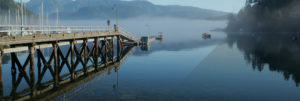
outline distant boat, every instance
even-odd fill
[[[9,27],[0,27],[0,37],[5,36],[9,36],[11,34],[9,30],[10,30]]]
[[[203,33],[202,36],[204,39],[210,39],[211,38],[211,34],[205,33]]]

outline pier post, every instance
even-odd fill
[[[2,73],[2,59],[3,51],[0,51],[0,100],[2,100],[3,96],[3,86]]]
[[[74,46],[75,44],[73,39],[71,42],[70,40],[71,57],[71,80],[73,81],[75,78],[75,67],[76,69],[75,64],[75,53]]]
[[[104,47],[105,49],[104,54],[105,52],[104,57],[104,61],[106,67],[108,61],[107,60],[107,52],[108,48],[107,43],[107,38],[105,36],[104,41]]]
[[[58,57],[59,59],[58,54],[58,45],[56,42],[52,44],[53,46],[54,61],[54,87],[58,87],[59,83],[59,61]]]
[[[88,57],[89,59],[88,54],[88,50],[87,52],[88,44],[88,39],[84,39],[84,45],[83,49],[84,53],[84,60],[83,69],[84,75],[87,75],[87,71]]]
[[[117,36],[117,58],[119,62],[120,60],[121,56],[120,58],[121,45],[121,41],[120,36]]]
[[[111,40],[111,44],[110,42],[111,46],[111,56],[112,54],[111,59],[113,63],[114,61],[114,35]]]
[[[3,53],[4,52],[0,51],[0,69],[2,69],[2,57]],[[2,73],[1,71],[0,73]]]
[[[15,96],[14,94],[16,94],[17,87],[16,82],[17,82],[16,75],[16,62],[14,58],[14,56],[17,54],[13,53],[10,53],[11,61],[11,68],[12,82],[12,90],[11,91],[13,92],[11,92],[13,95],[13,99],[12,97],[13,100]]]
[[[31,90],[32,96],[35,96],[36,94],[36,92],[35,85],[36,87],[35,83],[34,68],[34,57],[35,49],[33,45],[31,45],[27,48],[29,48],[30,60],[30,74],[31,82],[30,80],[31,86]]]
[[[95,50],[93,54],[94,54],[94,61],[95,69],[97,72],[98,68],[98,64],[99,50],[99,45],[98,40],[100,39],[96,38],[94,40],[94,45],[95,49],[93,50]]]

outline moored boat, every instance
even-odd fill
[[[202,33],[202,37],[205,39],[207,39],[211,38],[211,34],[205,33],[203,35]]]

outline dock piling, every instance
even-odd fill
[[[3,95],[3,86],[2,73],[2,57],[3,53],[4,52],[0,51],[0,99],[2,99]]]
[[[53,48],[54,60],[54,86],[57,87],[58,87],[59,83],[59,61],[58,57],[59,59],[58,54],[58,46],[56,42],[52,44]]]

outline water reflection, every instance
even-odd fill
[[[160,51],[182,51],[195,49],[200,48],[216,45],[221,43],[224,42],[224,38],[214,39],[205,40],[200,37],[196,40],[179,40],[178,42],[174,43],[164,43],[166,42],[161,43],[156,41],[156,42],[151,43],[151,45],[146,45],[141,47],[141,50],[137,50],[134,54],[134,55],[141,56],[149,55],[149,54]],[[151,48],[151,52],[150,50]]]
[[[150,46],[151,48],[150,44],[145,44],[147,45],[142,45],[141,48],[142,51],[150,51]]]
[[[256,34],[248,33],[239,34],[228,34],[228,36],[227,41],[228,45],[232,47],[235,43],[236,44],[239,50],[243,52],[244,56],[244,58],[248,63],[252,65],[253,69],[256,70],[261,71],[266,68],[269,68],[270,71],[275,71],[283,74],[283,75],[286,80],[293,79],[297,86],[299,86],[300,80],[300,45],[300,41],[296,39],[298,39],[299,35],[292,33],[260,33]]]
[[[36,53],[34,53],[38,55],[33,59],[37,61],[36,68],[31,68],[31,65],[27,67],[30,61],[31,56],[30,55],[26,58],[24,63],[22,57],[29,55],[26,52],[20,53],[12,53],[2,60],[9,60],[9,57],[11,57],[11,61],[6,61],[6,66],[7,68],[11,62],[11,75],[1,75],[2,77],[11,78],[11,81],[3,81],[3,83],[1,79],[1,92],[7,93],[0,96],[1,100],[50,100],[58,96],[60,96],[66,92],[73,91],[73,96],[75,96],[78,91],[88,86],[78,86],[90,81],[97,76],[107,73],[109,76],[113,69],[115,73],[120,69],[120,65],[135,51],[135,47],[129,46],[123,46],[122,48],[118,48],[117,55],[113,55],[113,44],[109,44],[105,45],[100,45],[99,52],[100,57],[96,56],[99,53],[94,51],[87,46],[81,46],[77,49],[75,45],[75,53],[69,51],[73,49],[66,47],[58,47],[57,59],[54,55],[55,54],[54,49],[46,49],[42,50],[38,49]],[[3,88],[3,84],[7,85],[11,82],[11,89]],[[113,89],[118,87],[118,80],[117,83],[113,85]],[[57,68],[54,61],[58,61],[58,66]],[[92,50],[88,53],[83,49]],[[84,54],[85,58],[81,59],[83,57],[79,57]],[[48,51],[51,50],[51,52]]]

